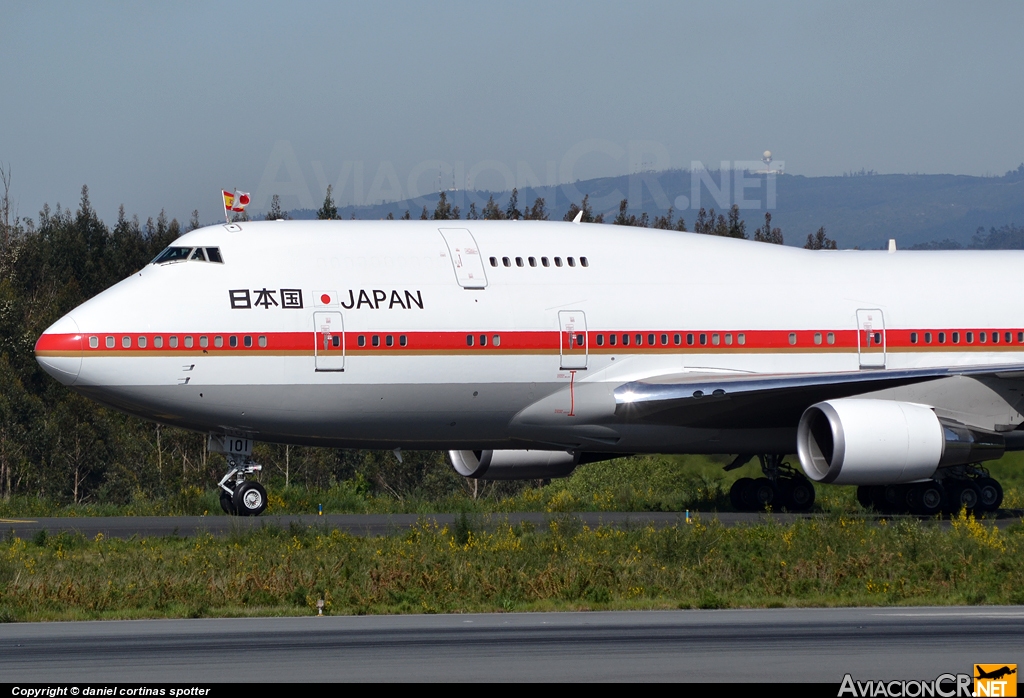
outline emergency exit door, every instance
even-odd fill
[[[484,289],[487,285],[483,259],[474,237],[468,229],[444,228],[438,229],[446,243],[457,281],[464,289]]]
[[[581,311],[559,311],[561,369],[586,369],[588,356],[587,333],[585,314]]]
[[[886,362],[886,339],[883,312],[878,309],[857,309],[859,368],[885,368]]]
[[[315,371],[343,371],[345,366],[345,342],[343,320],[341,312],[314,312],[314,337]]]

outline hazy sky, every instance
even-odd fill
[[[578,179],[656,168],[755,160],[768,148],[791,174],[826,175],[864,168],[884,172],[1000,174],[1024,161],[1024,63],[1019,52],[1024,3],[839,3],[529,2],[57,3],[0,1],[0,162],[13,169],[13,193],[22,215],[34,216],[44,202],[76,205],[81,184],[88,184],[99,215],[112,223],[118,203],[144,218],[162,209],[183,220],[197,207],[204,223],[219,217],[218,189],[235,187],[257,194],[253,208],[264,209],[270,193],[283,193],[286,208],[321,203],[326,184],[339,185],[339,203],[379,201],[436,191],[439,170],[443,184],[492,188]]]

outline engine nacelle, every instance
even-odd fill
[[[920,404],[873,399],[845,398],[818,403],[808,408],[801,417],[798,429],[797,450],[802,469],[810,479],[823,483],[869,485],[904,483],[928,479],[941,467],[963,465],[1002,457],[1006,444],[1001,436],[937,417],[931,408]]]
[[[545,479],[564,477],[568,476],[580,462],[580,454],[564,451],[524,450],[511,450],[457,451],[449,451],[453,466],[460,475],[469,478],[492,480]]]

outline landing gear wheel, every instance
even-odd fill
[[[945,493],[941,484],[934,481],[915,484],[908,492],[907,499],[911,512],[918,515],[930,516],[940,513],[945,502]]]
[[[958,514],[961,510],[966,509],[967,513],[973,513],[980,503],[981,495],[978,487],[971,480],[962,480],[954,482],[950,489],[948,505],[950,513],[954,514]]]
[[[907,485],[886,485],[884,486],[877,486],[873,488],[875,498],[874,503],[875,509],[881,513],[890,514],[906,513],[908,510],[908,499],[909,493]]]
[[[263,512],[267,504],[267,498],[265,489],[257,482],[251,481],[246,481],[236,488],[232,501],[235,509],[239,516],[257,516]]]
[[[857,487],[857,499],[860,505],[865,509],[871,509],[875,508],[875,486],[862,485]]]
[[[764,510],[771,506],[778,505],[778,491],[774,483],[766,478],[758,478],[754,482],[749,491],[749,498],[754,506],[754,510]]]
[[[813,506],[815,499],[815,490],[811,482],[803,477],[796,477],[791,480],[789,487],[788,495],[786,498],[786,506],[790,511],[799,512],[805,512],[810,510]]]
[[[220,490],[220,504],[225,513],[229,515],[237,515],[232,500],[232,496],[222,489]]]
[[[744,477],[746,478],[740,478],[734,482],[730,490],[730,501],[734,509],[741,512],[750,510],[750,506],[747,503],[745,494],[748,487],[754,483],[753,479]]]
[[[985,512],[994,512],[998,510],[1003,500],[1003,491],[1001,485],[994,479],[990,477],[983,477],[976,480],[975,483],[979,491],[979,501],[977,507],[978,511]]]

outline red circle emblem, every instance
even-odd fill
[[[326,305],[331,303],[331,299],[330,295],[326,294],[323,294],[320,299],[322,303]]]

